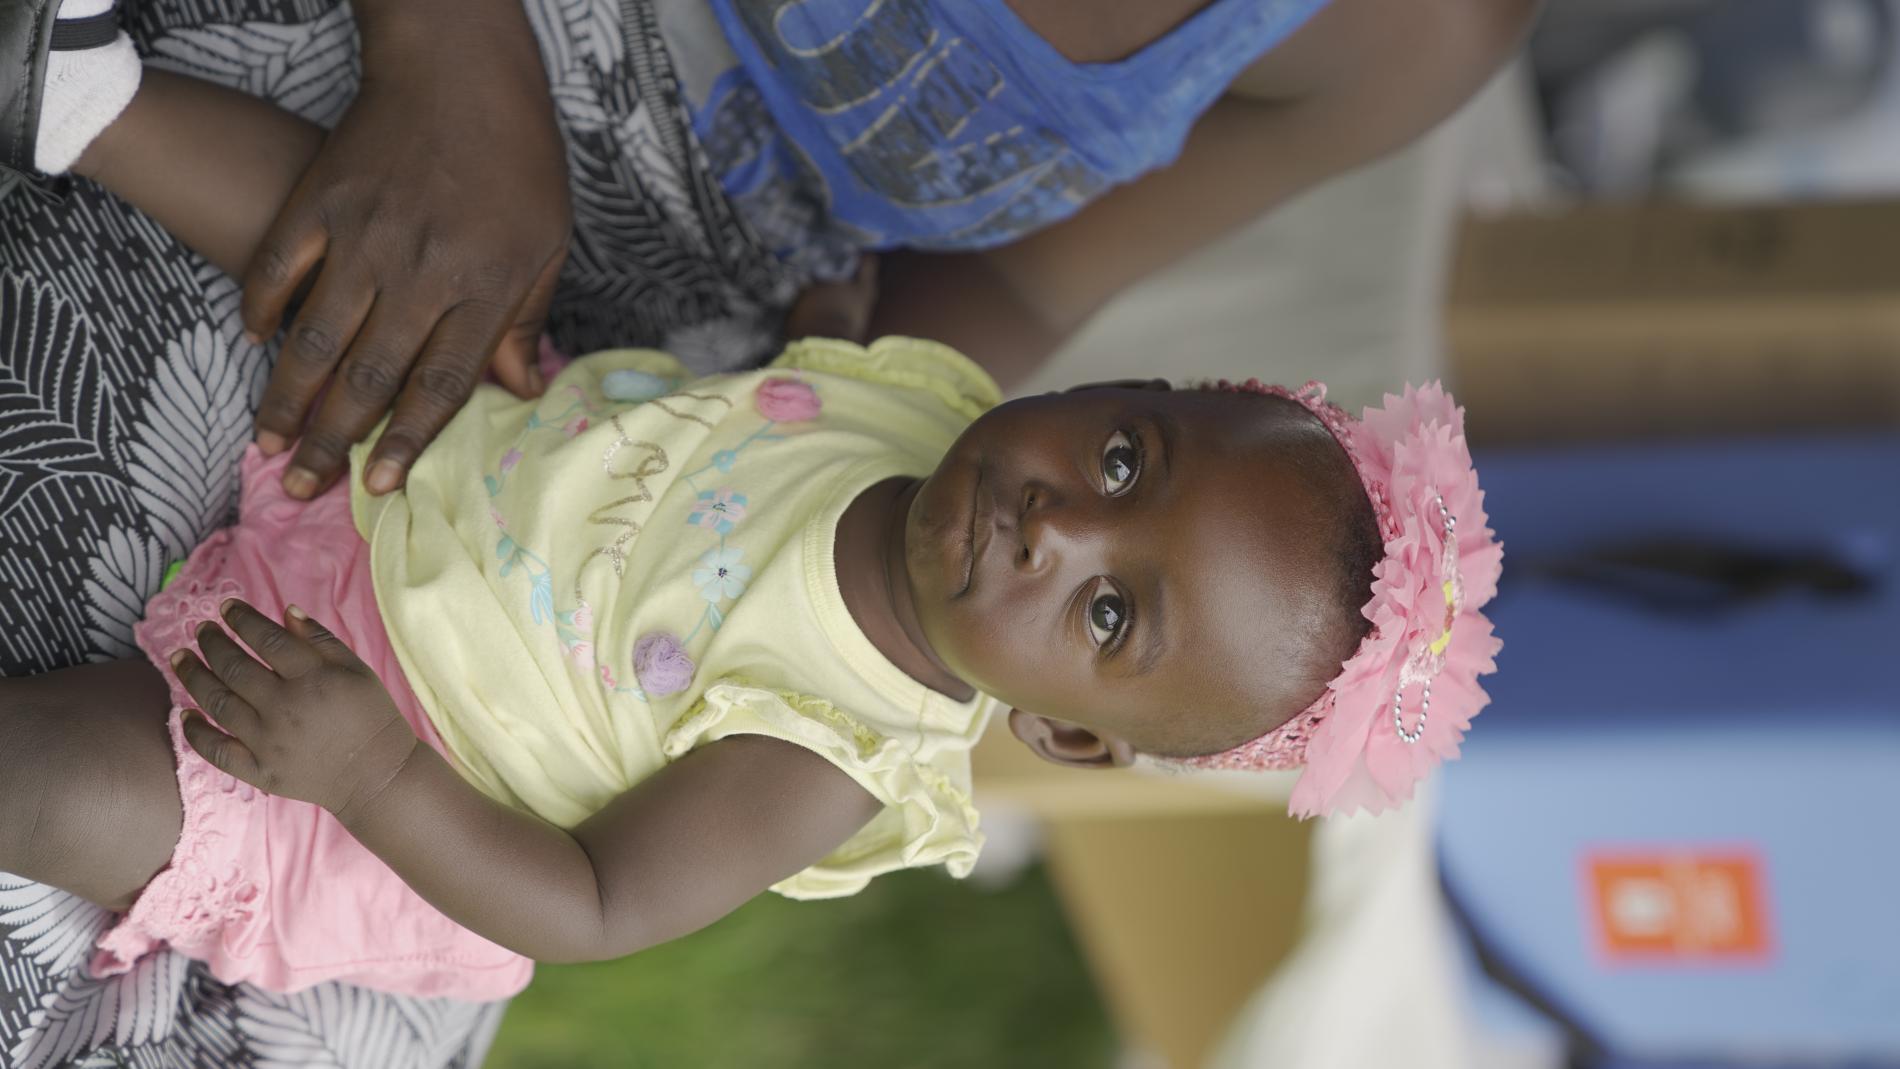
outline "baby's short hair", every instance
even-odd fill
[[[1313,535],[1329,544],[1331,610],[1322,621],[1315,621],[1304,637],[1299,666],[1316,698],[1373,628],[1365,610],[1371,599],[1375,567],[1384,556],[1384,544],[1374,510],[1349,455],[1323,423],[1298,402],[1254,383],[1199,383],[1193,388],[1215,392],[1249,394],[1261,404],[1262,417],[1274,421],[1292,452],[1293,468],[1326,510],[1313,518]],[[1265,729],[1253,724],[1251,734],[1223,742],[1218,748],[1235,745]]]
[[[1495,671],[1500,643],[1482,609],[1495,593],[1504,550],[1488,523],[1464,431],[1464,412],[1437,382],[1406,388],[1355,418],[1327,400],[1325,385],[1313,381],[1297,391],[1252,382],[1211,384],[1216,389],[1283,400],[1313,417],[1295,425],[1323,430],[1338,448],[1308,454],[1334,458],[1315,467],[1336,487],[1342,454],[1358,492],[1322,493],[1321,501],[1339,503],[1336,587],[1342,603],[1364,602],[1353,625],[1362,638],[1325,684],[1311,705],[1272,729],[1226,750],[1184,759],[1192,768],[1283,769],[1305,766],[1290,798],[1289,811],[1301,817],[1364,809],[1376,813],[1410,798],[1414,785],[1442,760],[1454,756],[1471,720],[1488,701],[1477,677]],[[1370,511],[1376,530],[1368,539],[1362,509]],[[1372,559],[1370,583],[1361,568]]]

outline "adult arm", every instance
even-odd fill
[[[1443,120],[1487,81],[1519,43],[1532,17],[1536,0],[1336,0],[1243,75],[1196,124],[1175,163],[1104,195],[1070,218],[994,250],[952,254],[901,252],[883,256],[871,334],[908,334],[942,340],[978,359],[1007,386],[1025,378],[1116,292],[1269,210],[1300,191],[1392,152]]]
[[[378,492],[398,486],[409,465],[467,398],[493,354],[501,383],[525,397],[541,390],[534,359],[539,333],[566,250],[570,219],[564,154],[539,53],[519,0],[359,0],[354,6],[362,41],[363,80],[357,96],[300,179],[244,271],[243,321],[257,337],[275,333],[294,294],[307,284],[309,292],[291,324],[258,413],[259,443],[272,453],[302,435],[284,485],[294,496],[310,497],[347,471],[349,449],[395,406],[364,478]],[[313,413],[319,392],[335,384]]]
[[[268,792],[322,805],[425,900],[471,931],[540,962],[617,958],[696,930],[834,851],[878,813],[879,803],[846,774],[810,750],[767,736],[736,736],[709,744],[670,764],[569,831],[492,800],[467,782],[437,753],[415,737],[374,675],[341,641],[310,619],[289,612],[282,627],[240,601],[225,605],[225,621],[263,661],[254,660],[214,624],[197,634],[203,659],[182,650],[173,660],[180,682],[224,731],[192,712],[184,723],[188,740],[213,766]]]

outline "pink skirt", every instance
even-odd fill
[[[275,618],[293,601],[326,625],[377,673],[418,736],[440,752],[441,741],[406,681],[375,607],[367,546],[354,527],[345,483],[307,504],[287,497],[278,482],[291,454],[266,459],[253,445],[243,457],[240,517],[197,548],[168,587],[152,598],[135,633],[139,646],[171,683],[174,706],[169,718],[183,811],[183,829],[169,865],[152,879],[126,915],[99,938],[90,967],[96,976],[120,974],[161,944],[206,963],[216,979],[289,993],[331,979],[412,996],[491,1000],[512,996],[528,984],[533,962],[463,928],[428,904],[319,806],[259,792],[210,766],[184,742],[179,707],[192,701],[169,671],[169,654],[195,644],[193,630],[235,595]]]

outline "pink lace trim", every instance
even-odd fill
[[[251,921],[260,888],[235,866],[218,861],[233,807],[250,805],[258,798],[255,789],[214,768],[190,748],[183,735],[178,704],[187,697],[173,680],[174,705],[168,724],[179,771],[183,826],[169,865],[152,879],[125,916],[98,941],[89,967],[96,977],[126,973],[139,958],[165,942],[183,948],[202,947],[217,939],[229,926]],[[163,666],[170,651],[195,645],[194,628],[203,621],[217,619],[223,600],[244,593],[235,581],[224,579],[208,587],[194,580],[159,593],[148,606],[147,618],[136,629],[137,642],[154,663]],[[199,551],[217,553],[219,535]]]

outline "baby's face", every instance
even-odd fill
[[[1308,636],[1329,618],[1329,545],[1312,479],[1301,477],[1283,427],[1276,433],[1258,396],[1112,386],[1018,400],[993,410],[967,429],[919,491],[906,520],[906,567],[920,625],[942,662],[972,686],[1018,709],[1125,741],[1139,751],[1179,757],[1221,749],[1261,734],[1314,700],[1326,681],[1298,662]]]

